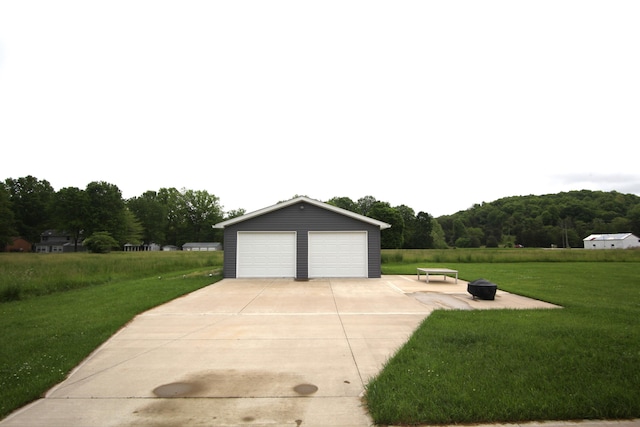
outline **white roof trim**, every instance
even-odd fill
[[[636,237],[631,233],[612,233],[610,234],[592,234],[583,239],[583,241],[608,240],[624,240],[631,236]]]
[[[214,228],[221,228],[251,219],[292,205],[301,202],[305,202],[339,214],[353,218],[360,221],[379,226],[381,230],[392,227],[387,223],[365,216],[313,199],[302,196],[267,207],[253,212],[248,213],[242,216],[230,219],[213,225]]]

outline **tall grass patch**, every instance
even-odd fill
[[[474,263],[537,262],[610,262],[614,261],[623,262],[640,262],[640,249],[593,250],[575,249],[507,248],[460,248],[458,249],[432,249],[398,250],[394,249],[382,250],[381,258],[385,268],[393,267],[394,263],[400,264],[425,263]]]
[[[175,251],[171,252],[116,252],[109,254],[72,253],[66,254],[30,254],[0,253],[0,302],[12,301],[108,283],[125,279],[140,278],[180,270],[222,265],[222,252],[190,252]]]

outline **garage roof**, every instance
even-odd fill
[[[612,234],[592,234],[585,238],[583,241],[606,240],[623,240],[632,235],[632,233],[616,233]]]
[[[392,227],[390,224],[362,215],[325,203],[306,197],[302,196],[290,200],[249,213],[239,217],[234,218],[218,223],[213,226],[215,228],[221,228],[238,223],[266,214],[298,203],[303,202],[346,216],[374,225],[379,226],[381,230]]]

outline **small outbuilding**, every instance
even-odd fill
[[[623,249],[636,247],[640,247],[640,238],[631,233],[617,233],[613,234],[591,234],[583,240],[585,250],[586,249]]]
[[[32,248],[32,244],[23,238],[19,237],[11,237],[11,243],[6,245],[4,248],[4,252],[31,252]]]
[[[182,245],[182,251],[218,251],[222,250],[222,244],[219,242],[189,242]]]
[[[302,280],[325,277],[348,277],[381,278],[381,230],[391,228],[389,224],[306,197],[298,197],[260,210],[218,223],[213,227],[224,229],[224,269],[223,274],[225,278],[275,277],[288,277]]]
[[[144,251],[142,252],[153,251],[161,251],[161,245],[154,243],[144,244],[136,244],[126,243],[123,247],[123,251],[128,252],[137,252]]]

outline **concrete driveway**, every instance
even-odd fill
[[[45,397],[21,409],[0,422],[1,426],[233,426],[241,425],[268,426],[368,426],[372,424],[360,399],[366,383],[408,338],[421,321],[435,309],[538,308],[555,307],[548,304],[499,291],[495,301],[472,300],[466,292],[466,282],[431,278],[429,284],[410,276],[385,276],[380,279],[318,279],[302,282],[286,279],[227,279],[141,314],[99,348],[70,374],[66,380],[49,391]]]

